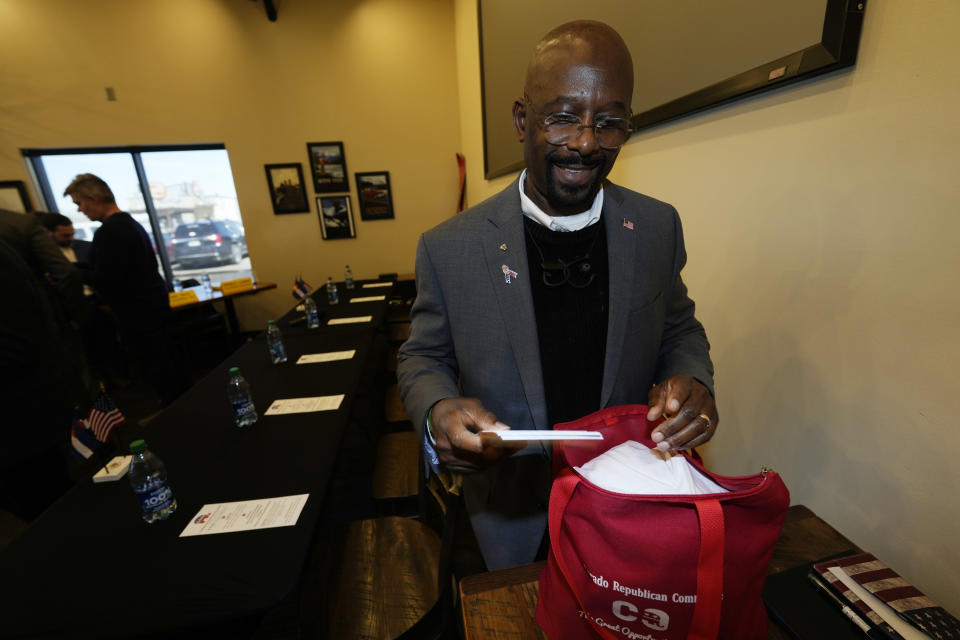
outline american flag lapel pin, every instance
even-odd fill
[[[510,269],[510,267],[505,264],[502,267],[502,271],[504,275],[506,284],[511,284],[511,278],[518,278],[518,273]]]
[[[624,218],[622,224],[623,228],[632,231],[634,230],[634,223],[628,219]]]

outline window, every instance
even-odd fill
[[[214,282],[252,276],[244,229],[227,152],[222,144],[183,147],[137,147],[78,149],[31,149],[22,151],[32,164],[48,210],[62,213],[73,220],[77,239],[91,240],[100,223],[93,222],[77,211],[70,198],[62,196],[64,190],[78,173],[93,173],[106,181],[114,193],[119,208],[130,213],[144,228],[152,240],[162,274],[169,283],[172,278],[200,280],[203,273],[209,273]]]

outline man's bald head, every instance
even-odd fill
[[[529,62],[526,75],[525,88],[528,95],[543,88],[544,84],[559,73],[566,73],[574,61],[586,62],[593,65],[601,65],[622,74],[621,79],[626,82],[632,97],[633,83],[633,72],[632,57],[626,44],[618,32],[605,23],[588,20],[579,20],[562,24],[546,34],[536,46]]]

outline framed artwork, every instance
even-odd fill
[[[271,200],[275,214],[280,214],[310,212],[300,163],[265,165]]]
[[[361,220],[394,219],[389,176],[389,172],[383,171],[381,172],[364,172],[355,174]]]
[[[311,174],[316,193],[347,192],[349,188],[343,144],[339,142],[320,142],[316,143],[307,143],[308,154],[310,161]]]
[[[338,196],[320,196],[316,198],[323,239],[328,240],[333,239],[352,238],[356,236],[349,194]]]
[[[14,180],[12,181],[0,181],[0,209],[4,209],[21,213],[28,213],[34,211],[25,185],[23,181]]]

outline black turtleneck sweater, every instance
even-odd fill
[[[548,416],[551,425],[576,419],[599,409],[607,331],[609,279],[606,241],[603,218],[585,229],[572,232],[553,231],[524,216],[527,252]],[[568,265],[565,276],[559,261]]]

